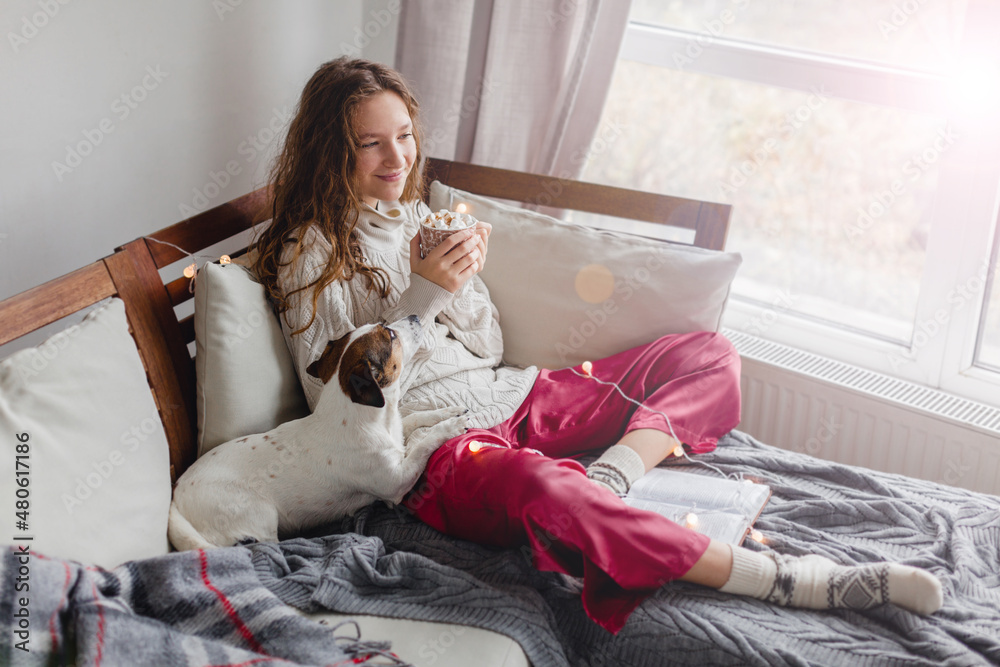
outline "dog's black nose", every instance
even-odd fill
[[[414,314],[415,315],[412,315],[408,316],[407,320],[412,322],[415,323],[419,324],[420,321],[418,316]]]

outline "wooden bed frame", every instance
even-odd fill
[[[114,295],[121,298],[170,446],[171,477],[173,482],[196,459],[195,367],[187,345],[194,340],[193,315],[180,319],[173,308],[191,298],[188,278],[182,277],[164,283],[158,270],[186,257],[185,251],[191,255],[222,242],[267,219],[268,188],[263,188],[121,246],[108,257],[0,302],[0,346]],[[425,165],[425,183],[437,180],[459,189],[484,196],[645,221],[694,230],[694,246],[719,250],[724,248],[731,206],[431,158]],[[229,254],[237,255],[243,248],[235,247]]]

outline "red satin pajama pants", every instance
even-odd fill
[[[535,567],[583,578],[583,605],[590,618],[615,633],[639,603],[666,582],[684,575],[706,550],[710,539],[654,513],[630,508],[619,497],[587,480],[584,467],[570,456],[608,448],[633,429],[649,428],[671,433],[663,417],[625,400],[614,388],[565,370],[542,370],[528,396],[510,419],[490,429],[473,429],[444,443],[432,456],[423,476],[405,502],[418,518],[445,534],[483,544],[507,547],[530,545]],[[740,415],[739,358],[729,341],[716,333],[670,335],[593,363],[592,376],[617,383],[625,394],[669,416],[677,437],[695,453],[713,451],[718,438],[736,426]],[[472,440],[504,446],[468,449]]]

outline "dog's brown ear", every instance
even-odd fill
[[[306,370],[308,374],[321,380],[325,385],[335,373],[352,332],[349,332],[337,340],[329,342],[318,360],[309,365]]]
[[[385,407],[385,400],[381,389],[373,378],[369,363],[362,359],[356,365],[350,374],[348,381],[349,388],[345,387],[352,401],[359,404],[380,408]]]

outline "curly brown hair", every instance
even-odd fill
[[[394,92],[404,101],[413,124],[416,157],[403,189],[402,200],[419,199],[423,182],[420,133],[418,127],[418,105],[399,72],[378,63],[341,57],[320,66],[305,86],[283,145],[270,174],[271,198],[270,206],[271,222],[254,239],[252,268],[280,315],[288,310],[290,296],[312,287],[312,315],[308,323],[294,331],[293,335],[306,331],[315,319],[318,299],[323,289],[336,280],[351,280],[357,273],[366,277],[369,295],[373,290],[383,299],[389,294],[389,275],[381,268],[368,266],[355,231],[362,203],[356,169],[359,141],[353,126],[359,104],[384,91]],[[281,267],[296,263],[302,252],[304,232],[312,225],[331,243],[333,250],[320,276],[308,285],[299,286],[285,295],[278,286],[278,274]],[[280,261],[288,243],[295,243],[288,262]]]

